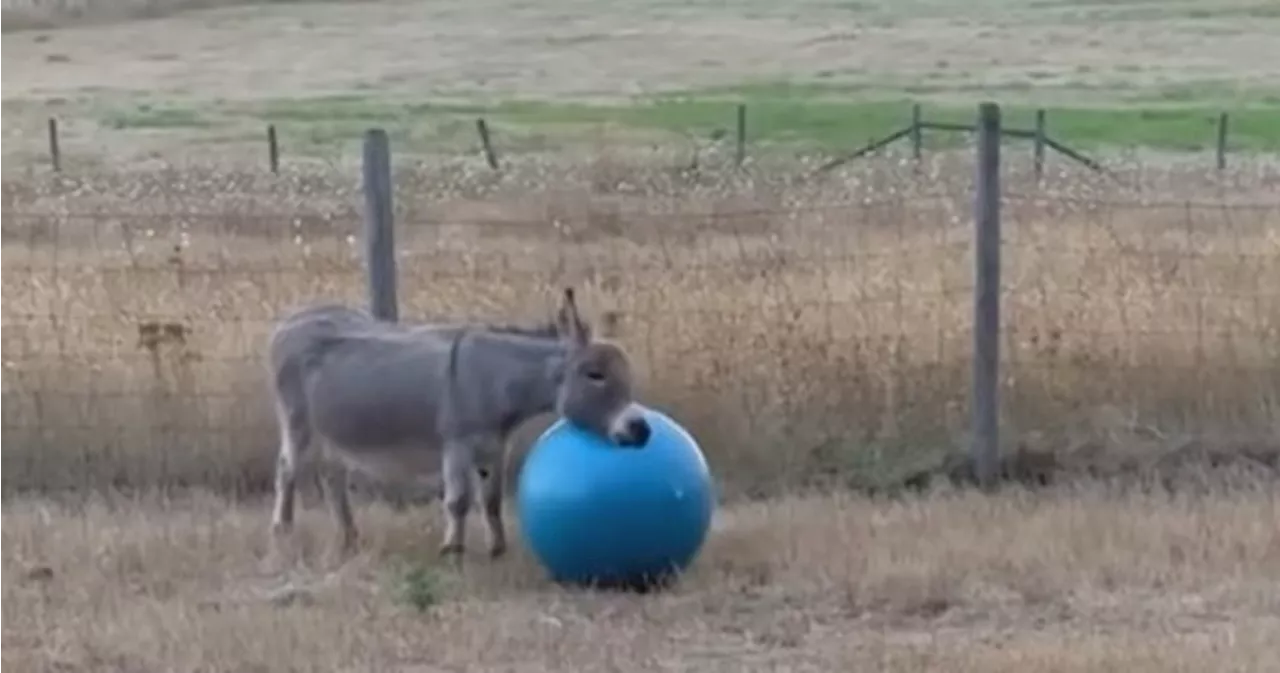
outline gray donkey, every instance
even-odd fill
[[[627,355],[617,344],[593,341],[590,326],[580,317],[572,288],[566,288],[554,324],[532,328],[504,327],[450,323],[407,325],[378,321],[364,311],[327,303],[295,311],[280,323],[270,338],[269,361],[281,441],[277,462],[272,530],[277,539],[292,528],[296,477],[302,461],[312,459],[320,470],[319,482],[339,531],[338,545],[344,554],[354,550],[357,536],[348,496],[347,470],[357,469],[375,478],[423,481],[442,475],[446,527],[440,553],[460,555],[464,550],[465,521],[473,501],[473,474],[478,475],[492,558],[507,550],[502,514],[504,458],[511,432],[531,417],[552,411],[620,446],[638,448],[646,443],[651,431],[633,398],[633,376]],[[320,444],[320,456],[314,456],[313,444]]]

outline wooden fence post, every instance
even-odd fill
[[[495,171],[499,170],[499,165],[497,156],[492,144],[490,132],[485,118],[477,118],[476,122],[476,126],[486,161],[490,168]]]
[[[970,450],[975,476],[984,489],[991,487],[996,479],[999,462],[999,405],[998,401],[999,359],[1001,243],[1000,200],[1001,196],[1000,177],[1001,114],[998,104],[987,102],[979,106],[977,127],[978,131],[974,242],[975,278],[973,313],[973,345],[971,405],[972,444]]]
[[[1216,165],[1219,171],[1225,170],[1226,166],[1226,158],[1228,131],[1228,113],[1222,112],[1219,117],[1218,123],[1217,134]]]
[[[736,153],[735,157],[736,165],[740,167],[744,163],[746,154],[746,129],[747,109],[745,104],[738,104],[736,112]]]
[[[270,169],[273,174],[278,174],[279,170],[279,153],[276,127],[272,124],[267,126],[267,137]]]
[[[913,159],[918,163],[922,160],[922,109],[921,104],[917,103],[912,105],[912,111],[910,139]]]
[[[1044,109],[1037,109],[1035,113],[1035,121],[1033,141],[1033,172],[1035,181],[1038,186],[1041,182],[1043,177],[1045,153],[1046,123],[1046,113]]]
[[[389,135],[382,129],[371,129],[365,133],[363,148],[363,189],[365,197],[365,244],[369,298],[372,314],[378,319],[394,322],[398,320],[397,282],[392,195],[393,190],[390,161]]]
[[[48,120],[48,135],[50,155],[52,168],[54,172],[61,172],[61,159],[57,119],[50,117]]]

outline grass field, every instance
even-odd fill
[[[98,124],[116,131],[136,130],[166,133],[213,133],[230,128],[244,128],[245,140],[263,142],[266,135],[249,131],[276,124],[289,151],[307,156],[332,152],[373,125],[391,128],[397,149],[418,153],[451,149],[460,153],[478,143],[473,121],[483,116],[494,128],[500,153],[546,150],[573,144],[573,137],[589,127],[617,127],[624,140],[647,137],[699,147],[723,137],[725,145],[736,129],[736,103],[747,104],[749,136],[752,149],[843,150],[896,131],[910,124],[909,100],[866,101],[856,91],[783,85],[671,92],[614,103],[511,101],[485,105],[403,100],[377,95],[351,95],[198,105],[123,103],[91,112]],[[1073,147],[1089,150],[1135,147],[1190,151],[1214,148],[1220,109],[1204,104],[1156,104],[1137,102],[1118,108],[1055,107],[1050,125],[1055,137],[1069,138]],[[1247,152],[1275,152],[1280,146],[1280,106],[1266,99],[1233,110],[1230,132],[1232,150]],[[926,121],[972,124],[973,106],[943,101],[925,108]],[[1009,126],[1032,129],[1035,108],[1015,105],[1005,109]],[[954,146],[964,140],[955,134],[929,134],[929,145],[935,148]]]
[[[420,515],[363,509],[368,550],[342,567],[326,564],[316,545],[285,573],[261,561],[266,548],[261,509],[202,495],[175,501],[150,498],[70,509],[37,500],[5,505],[3,663],[25,671],[289,670],[294,671],[562,671],[572,669],[628,671],[857,670],[994,672],[1007,671],[1265,671],[1279,655],[1280,556],[1275,489],[1263,484],[1210,497],[1162,497],[1108,494],[1103,488],[1056,494],[936,495],[903,502],[874,502],[846,495],[789,499],[740,507],[723,517],[695,571],[672,593],[643,598],[552,589],[522,554],[494,566],[478,559],[462,573],[432,562],[434,532]],[[316,543],[328,533],[318,512],[301,519],[303,538]]]
[[[5,6],[6,155],[29,161],[46,155],[45,119],[62,119],[64,151],[77,162],[179,160],[195,152],[221,159],[262,161],[266,123],[278,124],[286,157],[299,160],[349,155],[354,138],[370,124],[389,126],[402,153],[451,154],[476,149],[475,116],[491,118],[501,153],[595,151],[597,144],[707,146],[716,131],[733,131],[735,102],[747,102],[754,153],[782,147],[837,152],[907,124],[909,101],[924,102],[928,119],[969,120],[976,97],[1000,99],[1024,125],[1033,107],[1047,107],[1054,137],[1089,150],[1136,147],[1184,150],[1212,147],[1218,113],[1232,113],[1231,148],[1240,152],[1275,151],[1280,144],[1280,80],[1271,66],[1280,56],[1271,37],[1280,21],[1274,3],[1252,0],[1112,3],[987,0],[957,8],[950,2],[842,2],[646,4],[562,2],[546,5],[499,0],[476,2],[268,3],[151,1],[77,7],[77,3],[12,2]],[[956,139],[940,134],[930,141],[946,146]]]
[[[1280,130],[1280,15],[1275,2],[889,1],[732,4],[495,0],[247,3],[215,0],[11,1],[4,3],[3,365],[4,404],[3,663],[34,671],[273,670],[505,671],[650,670],[1263,671],[1280,656],[1280,533],[1276,488],[1280,453],[1280,204],[1274,203]],[[700,438],[724,495],[705,554],[673,593],[644,597],[552,589],[523,551],[495,564],[474,557],[461,570],[435,562],[437,506],[396,509],[360,491],[361,554],[342,564],[324,554],[331,523],[315,501],[302,517],[297,555],[268,555],[266,489],[276,442],[260,362],[263,339],[281,310],[318,297],[363,301],[357,143],[372,124],[393,135],[402,316],[541,320],[559,285],[574,283],[590,316],[633,354],[645,400],[670,411]],[[1115,180],[1053,158],[1043,186],[1032,185],[1025,151],[1011,143],[1004,172],[1002,436],[1008,487],[994,495],[924,487],[927,478],[954,473],[968,436],[973,159],[956,137],[934,135],[922,166],[894,153],[814,177],[814,163],[906,123],[910,101],[924,102],[928,120],[967,121],[981,98],[1001,101],[1008,125],[1029,126],[1032,109],[1047,107],[1054,137],[1107,159]],[[752,162],[739,171],[723,164],[736,102],[748,103]],[[505,163],[500,175],[485,169],[474,144],[474,118],[490,119]],[[1215,174],[1210,152],[1219,110],[1232,114],[1230,170]],[[279,126],[285,159],[280,176],[264,172],[264,125]],[[45,119],[61,121],[65,172],[48,173]],[[541,422],[522,432],[510,470]]]

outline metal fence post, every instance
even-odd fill
[[[746,138],[747,108],[745,104],[738,104],[736,112],[736,146],[735,161],[736,165],[740,167],[744,163],[746,155]]]
[[[276,126],[272,124],[267,127],[268,156],[269,162],[269,168],[273,174],[278,174],[279,170],[279,150]]]
[[[371,311],[378,319],[394,322],[398,320],[398,310],[392,191],[389,138],[383,129],[372,129],[366,132],[363,145],[363,187],[365,198],[365,244],[368,286]]]
[[[1034,178],[1037,186],[1041,184],[1043,176],[1045,155],[1046,121],[1046,113],[1044,109],[1037,109],[1035,113],[1035,122],[1033,143],[1033,168]]]
[[[918,163],[922,160],[923,141],[922,134],[923,130],[922,125],[922,107],[918,102],[912,105],[911,131],[910,136],[913,160]]]
[[[50,117],[47,122],[48,128],[48,136],[51,164],[54,172],[61,172],[61,157],[57,119]]]
[[[1225,170],[1227,162],[1226,158],[1229,118],[1227,112],[1222,112],[1219,117],[1217,132],[1216,165],[1218,171]]]
[[[500,167],[496,152],[492,144],[492,140],[490,131],[485,118],[477,118],[476,123],[477,132],[481,142],[482,150],[486,161],[491,170],[498,171]]]
[[[1001,194],[1000,175],[1001,113],[998,104],[987,102],[979,105],[975,212],[974,266],[975,280],[973,315],[973,345],[971,407],[972,440],[971,457],[975,476],[984,489],[991,487],[997,475],[999,460],[999,406],[998,401],[999,359],[1001,242],[1000,201]]]

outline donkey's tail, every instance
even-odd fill
[[[306,396],[304,371],[299,362],[295,360],[286,360],[275,363],[272,372],[272,391],[275,398],[276,413],[281,437],[280,460],[289,462],[291,467],[296,464],[299,457],[307,453],[311,442],[311,427]]]

